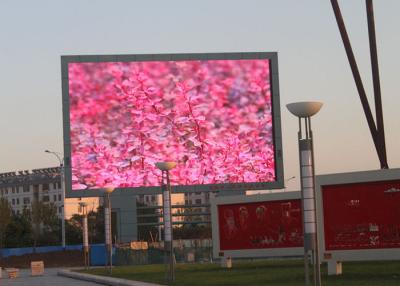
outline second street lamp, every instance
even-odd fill
[[[313,137],[311,127],[311,120],[310,118],[318,112],[322,106],[322,103],[318,102],[298,102],[286,105],[289,111],[298,118],[299,122],[298,140],[299,146],[300,172],[301,178],[301,192],[302,200],[303,222],[304,250],[305,284],[309,285],[309,254],[310,250],[312,253],[314,268],[314,285],[319,286],[321,285],[321,281],[318,236],[316,211],[315,190],[315,173],[314,158]]]
[[[52,154],[57,157],[58,161],[59,161],[60,171],[61,191],[62,198],[61,213],[61,227],[62,235],[61,233],[62,239],[62,247],[64,251],[66,247],[65,221],[65,192],[64,165],[63,163],[64,159],[61,154],[48,150],[43,151],[46,153]]]

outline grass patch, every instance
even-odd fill
[[[291,286],[304,285],[303,262],[299,260],[263,261],[248,261],[234,262],[232,269],[225,269],[216,264],[178,264],[176,268],[176,282],[171,285],[180,286],[186,285],[193,286],[221,286],[226,285],[233,286],[284,285]],[[400,261],[380,261],[378,262],[353,262],[343,263],[343,275],[339,276],[327,276],[326,271],[326,265],[322,265],[322,284],[332,286],[346,285],[347,286],[378,286],[382,285],[389,286],[400,286]],[[141,265],[139,266],[123,266],[114,268],[112,276],[125,279],[165,284],[165,265]],[[100,268],[81,272],[99,275],[109,276],[107,270]]]

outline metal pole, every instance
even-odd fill
[[[61,237],[62,243],[62,247],[64,251],[66,247],[65,220],[65,177],[64,170],[65,172],[63,161],[64,163],[64,158],[60,158],[62,157],[56,152],[51,151],[49,150],[45,150],[45,153],[53,154],[58,159],[60,168],[61,193],[62,197],[61,214],[61,232],[62,239]]]
[[[367,121],[377,154],[380,161],[381,167],[385,165],[385,160],[381,150],[378,137],[379,137],[378,132],[372,114],[365,91],[355,58],[347,32],[343,18],[341,12],[340,7],[337,0],[331,0],[332,7],[334,12],[337,23],[342,39],[355,82],[361,102]]]
[[[83,228],[83,244],[84,260],[84,265],[86,270],[89,266],[89,249],[88,230],[88,223],[87,210],[86,205],[82,204],[81,206],[82,208],[83,216],[82,220],[84,221],[82,222]]]
[[[305,278],[305,285],[310,285],[309,272],[309,254],[311,250],[314,266],[314,285],[319,286],[321,285],[320,276],[320,266],[318,248],[316,213],[315,190],[315,177],[313,151],[312,138],[311,123],[310,118],[304,118],[304,127],[306,131],[302,138],[301,126],[298,134],[299,146],[300,173],[301,175],[301,189],[302,201],[303,221],[304,243],[304,256]]]
[[[308,286],[310,285],[310,278],[309,261],[309,257],[308,250],[306,246],[306,240],[305,236],[306,230],[304,219],[303,220],[303,224],[304,254],[304,267],[305,281],[305,285]],[[300,172],[301,173],[302,168],[301,167],[301,153],[300,144],[302,137],[302,132],[301,119],[299,116],[299,129],[298,134],[299,152]],[[304,215],[304,194],[301,190],[301,192],[302,211]],[[303,190],[303,185],[302,174],[300,174],[300,179],[301,189],[302,190]]]
[[[61,179],[61,192],[62,198],[61,217],[62,221],[61,222],[62,240],[62,247],[64,251],[66,247],[66,242],[65,223],[65,187],[64,170],[64,166],[62,162],[62,160],[60,165]]]
[[[373,1],[371,0],[366,0],[366,8],[368,24],[369,41],[372,72],[375,105],[376,119],[377,126],[379,147],[382,155],[381,169],[382,168],[388,169],[384,129],[383,114],[382,107],[381,92],[379,70],[376,39],[375,26],[374,16]]]
[[[171,282],[175,281],[174,261],[173,239],[173,233],[172,220],[171,201],[171,189],[169,175],[169,171],[166,171],[167,183],[168,192],[169,202],[169,207],[170,211],[169,213],[171,225],[171,234],[170,253],[170,278]]]
[[[315,195],[315,168],[314,149],[313,136],[311,128],[311,120],[309,117],[308,120],[309,128],[311,144],[312,164],[312,175],[313,181],[314,197],[314,201],[315,223],[315,236],[314,238],[315,248],[314,255],[315,253],[314,266],[314,275],[315,285],[320,286],[321,284],[320,260],[319,253],[319,244],[318,233],[317,212],[316,214],[317,209],[317,205]]]
[[[174,276],[174,268],[173,245],[172,221],[171,204],[171,198],[170,189],[169,172],[167,171],[162,171],[162,181],[163,203],[163,209],[164,231],[164,246],[166,255],[168,255],[165,262],[169,264],[169,270],[167,275],[168,279],[167,278],[168,282],[173,282],[175,277]]]
[[[111,208],[110,195],[107,191],[105,194],[104,209],[104,215],[105,219],[104,223],[105,227],[105,243],[107,254],[109,269],[109,273],[112,274],[112,244],[111,231],[112,233],[111,224]]]

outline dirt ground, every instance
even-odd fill
[[[80,251],[61,251],[59,252],[38,253],[32,254],[28,254],[21,256],[13,256],[4,258],[0,258],[0,267],[6,268],[10,267],[23,268],[30,268],[31,261],[44,261],[44,267],[70,267],[83,266],[83,253]]]

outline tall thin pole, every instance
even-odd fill
[[[309,257],[308,248],[306,245],[306,234],[305,236],[306,230],[306,226],[304,218],[303,221],[303,230],[304,250],[304,265],[305,285],[308,286],[310,285],[310,276],[309,261]],[[302,132],[301,119],[299,116],[299,125],[298,138],[299,148],[299,152],[300,172],[301,170],[301,161],[302,161],[300,148],[300,144],[302,137]],[[304,208],[305,210],[304,201],[304,192],[302,191],[301,192],[302,213],[304,214]],[[302,177],[300,177],[301,190],[304,190],[303,189],[303,182]]]
[[[381,168],[388,168],[386,149],[384,130],[383,112],[382,107],[381,91],[380,82],[379,69],[376,38],[375,27],[374,15],[373,0],[366,0],[366,7],[368,26],[369,41],[372,72],[375,105],[376,119],[377,126],[379,147],[381,150],[383,162],[381,162]]]
[[[65,173],[64,162],[64,158],[63,158],[56,152],[48,150],[43,151],[46,153],[53,154],[58,159],[60,168],[60,172],[61,190],[62,201],[61,210],[61,232],[62,239],[61,237],[62,243],[62,247],[64,251],[66,247],[65,221]]]
[[[320,259],[319,260],[318,238],[315,193],[315,179],[314,156],[313,142],[310,117],[306,117],[304,118],[299,118],[300,126],[298,134],[301,183],[302,208],[303,218],[304,250],[305,283],[306,286],[310,285],[309,274],[309,252],[312,255],[314,267],[313,271],[314,283],[315,286],[321,286]],[[304,120],[304,127],[305,131],[303,137],[301,131],[301,121]]]
[[[64,170],[64,166],[62,162],[62,160],[60,164],[61,180],[61,192],[62,200],[61,215],[61,219],[62,243],[62,247],[64,251],[66,247],[66,242],[65,223],[65,187]]]
[[[170,183],[169,172],[167,169],[166,173],[167,185],[169,201],[169,206],[170,210],[169,215],[171,231],[171,237],[170,250],[169,248],[170,254],[169,260],[170,264],[170,280],[171,282],[175,281],[174,261],[173,239],[173,229],[172,220],[171,201],[171,188]]]
[[[105,195],[104,208],[104,215],[105,221],[104,220],[105,229],[105,243],[108,261],[109,271],[110,274],[112,274],[112,239],[111,212],[111,208],[110,193],[106,191]]]

